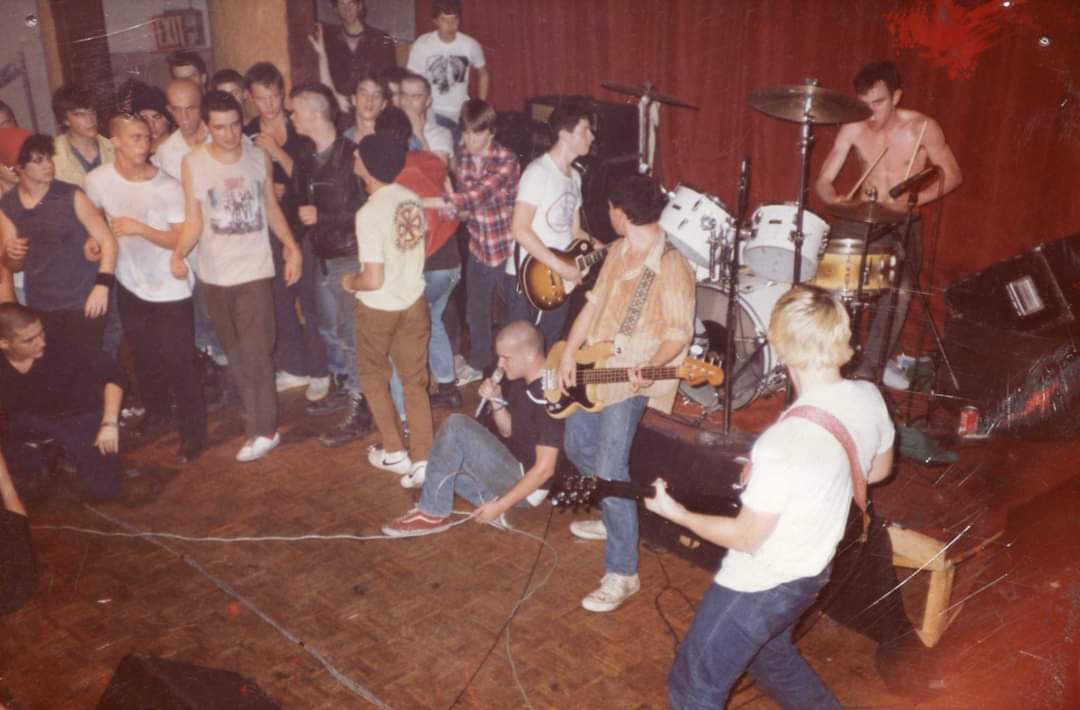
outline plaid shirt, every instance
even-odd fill
[[[456,169],[455,177],[456,191],[446,196],[461,218],[465,220],[470,233],[469,250],[481,264],[496,266],[502,263],[511,255],[514,242],[512,234],[512,216],[520,170],[517,157],[511,150],[493,142],[488,155],[479,158],[468,154],[459,146],[455,159]]]

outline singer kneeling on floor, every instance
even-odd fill
[[[423,481],[406,476],[401,484],[410,487],[422,484],[422,493],[417,507],[383,527],[383,533],[395,537],[410,537],[440,532],[450,527],[455,493],[477,507],[471,515],[479,522],[505,524],[504,515],[511,507],[538,506],[547,496],[546,484],[553,474],[563,439],[563,422],[547,415],[541,377],[545,363],[544,339],[539,330],[527,321],[515,321],[504,327],[496,337],[495,348],[499,368],[478,388],[483,401],[491,410],[498,437],[475,419],[461,414],[452,414],[444,422],[437,433]],[[500,374],[507,381],[504,398]]]

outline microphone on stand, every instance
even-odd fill
[[[505,402],[496,398],[481,397],[481,400],[474,415],[474,418],[479,418],[486,406],[493,401],[501,403],[505,406]],[[493,385],[499,385],[505,374],[502,368],[496,368],[492,373],[489,379],[490,379]]]
[[[940,171],[940,167],[932,165],[898,184],[889,190],[889,194],[891,198],[895,199],[911,190],[920,183],[929,178],[937,175]]]

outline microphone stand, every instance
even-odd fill
[[[739,252],[739,245],[748,207],[748,194],[750,167],[750,162],[748,157],[741,165],[737,198],[737,212],[734,224],[728,275],[728,298],[726,318],[724,367],[727,372],[724,383],[724,412],[723,431],[725,435],[730,434],[733,408],[733,395],[735,363],[735,326],[737,290],[740,265]]]

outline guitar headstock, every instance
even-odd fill
[[[565,473],[550,493],[548,498],[553,506],[571,510],[578,510],[584,508],[594,507],[597,502],[596,494],[598,485],[597,478],[583,476],[577,473]]]
[[[685,380],[692,386],[699,386],[706,383],[715,388],[724,382],[724,372],[717,357],[711,357],[707,360],[688,358],[678,367],[678,378]]]

